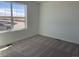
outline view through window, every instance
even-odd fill
[[[4,2],[0,1],[0,31],[9,30],[13,29],[14,30],[18,30],[26,28],[26,14],[25,16],[26,10],[26,6],[23,4],[16,3],[12,2]]]

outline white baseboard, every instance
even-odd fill
[[[44,33],[38,33],[41,35],[49,37],[58,39],[69,42],[77,44],[79,44],[79,42],[75,41],[67,40],[69,39],[63,38],[55,37],[55,36]]]

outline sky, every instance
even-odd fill
[[[9,2],[4,2],[0,1],[0,16],[5,16],[3,15],[10,16],[11,14],[11,8],[10,10],[11,6],[11,3]],[[23,10],[25,10],[24,6],[26,5],[16,3],[12,3],[12,8],[13,6],[12,10],[13,8],[13,16],[25,16],[25,11]]]

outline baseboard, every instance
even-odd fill
[[[16,40],[9,42],[11,43],[5,43],[7,44],[0,45],[0,48],[2,48],[9,45],[15,45],[13,44],[24,39],[27,39],[32,37],[38,34],[32,34],[34,35],[30,35],[26,37],[27,36],[19,38]]]
[[[68,42],[79,45],[79,43],[68,40],[64,39],[66,38],[61,38],[55,37],[51,35],[42,33],[39,33],[39,35],[46,36],[52,38],[59,39],[57,40],[62,40]]]

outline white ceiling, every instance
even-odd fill
[[[34,2],[40,3],[47,2],[45,1],[36,1]]]

